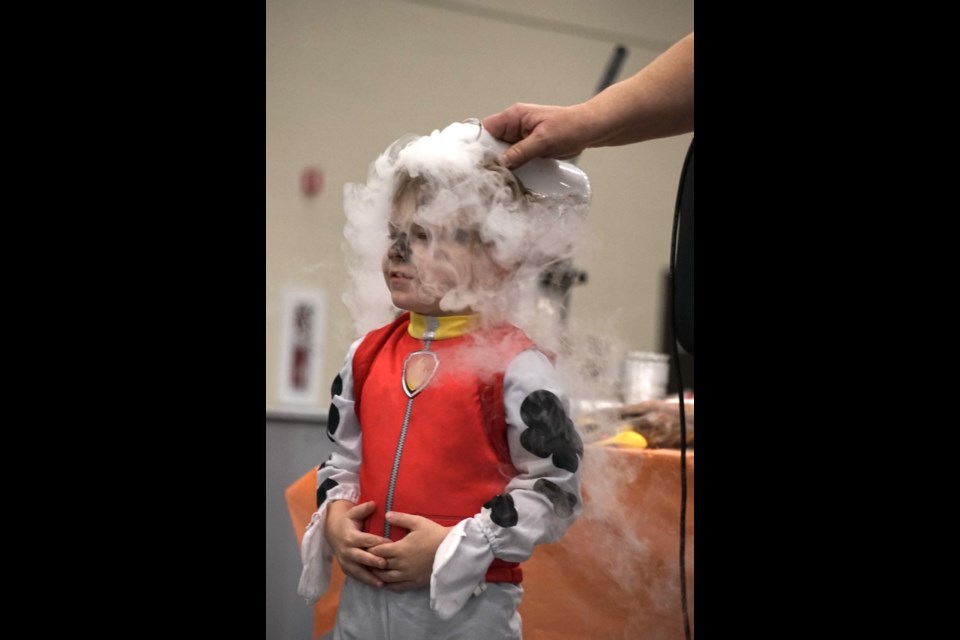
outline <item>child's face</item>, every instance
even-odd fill
[[[426,315],[438,316],[471,313],[470,309],[442,310],[439,304],[444,295],[457,286],[468,288],[474,283],[473,272],[478,260],[485,259],[485,253],[478,251],[469,231],[427,228],[416,221],[416,194],[408,193],[400,200],[392,213],[389,225],[391,245],[383,259],[383,272],[394,306]]]

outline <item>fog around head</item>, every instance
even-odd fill
[[[383,278],[382,261],[391,245],[388,228],[395,213],[395,195],[403,180],[418,182],[416,210],[409,220],[399,221],[406,226],[413,224],[428,231],[426,252],[431,259],[453,264],[439,275],[420,273],[425,288],[439,295],[441,310],[452,311],[468,308],[493,321],[508,320],[523,328],[527,321],[521,297],[546,266],[571,257],[588,208],[589,186],[584,176],[585,189],[557,171],[557,161],[536,161],[512,174],[497,164],[496,159],[509,145],[496,140],[473,121],[449,125],[426,136],[407,135],[394,142],[371,164],[366,183],[344,186],[345,242],[350,282],[343,298],[352,315],[357,336],[390,321],[396,311]],[[522,181],[525,174],[535,193]],[[462,254],[459,262],[450,258],[456,253]]]

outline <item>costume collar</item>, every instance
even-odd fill
[[[417,339],[424,339],[428,333],[433,332],[432,339],[439,340],[461,336],[477,327],[479,319],[479,314],[452,316],[441,316],[437,317],[422,315],[412,311],[408,328],[409,335]]]

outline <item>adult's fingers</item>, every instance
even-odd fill
[[[482,125],[493,137],[510,143],[515,142],[523,137],[522,124],[523,117],[527,110],[528,105],[517,103],[498,113],[488,116],[482,120]]]
[[[547,145],[535,134],[518,142],[506,150],[498,159],[501,165],[512,170],[522,166],[532,159],[540,156],[544,151]]]

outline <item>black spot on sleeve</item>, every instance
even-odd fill
[[[501,494],[494,497],[482,506],[491,510],[491,520],[496,524],[502,527],[507,528],[515,526],[518,521],[518,514],[516,510],[512,496],[508,494]]]
[[[522,432],[520,440],[523,447],[538,457],[545,458],[552,456],[553,464],[560,468],[573,472],[577,471],[579,464],[578,456],[582,457],[583,451],[582,441],[576,431],[572,422],[564,410],[558,397],[550,391],[538,390],[529,394],[521,404],[521,418],[528,428]]]
[[[331,403],[328,414],[327,425],[327,430],[329,441],[334,441],[334,435],[339,425],[340,419],[339,411],[335,405]]]
[[[343,382],[341,376],[338,374],[335,378],[332,384],[331,389],[331,396],[342,395]]]
[[[328,478],[321,483],[316,492],[317,508],[321,506],[326,499],[327,493],[331,488],[337,487],[339,483],[332,479]]]
[[[328,413],[327,428],[328,437],[332,443],[334,436],[339,425],[340,419],[339,411],[335,405],[331,403]],[[331,388],[331,396],[336,396],[342,393],[343,384],[341,376],[338,373],[333,382]]]
[[[577,497],[573,494],[563,490],[557,484],[545,479],[538,479],[534,485],[534,490],[546,496],[552,504],[555,512],[559,517],[566,518],[573,514],[573,509],[577,505],[578,501]]]

